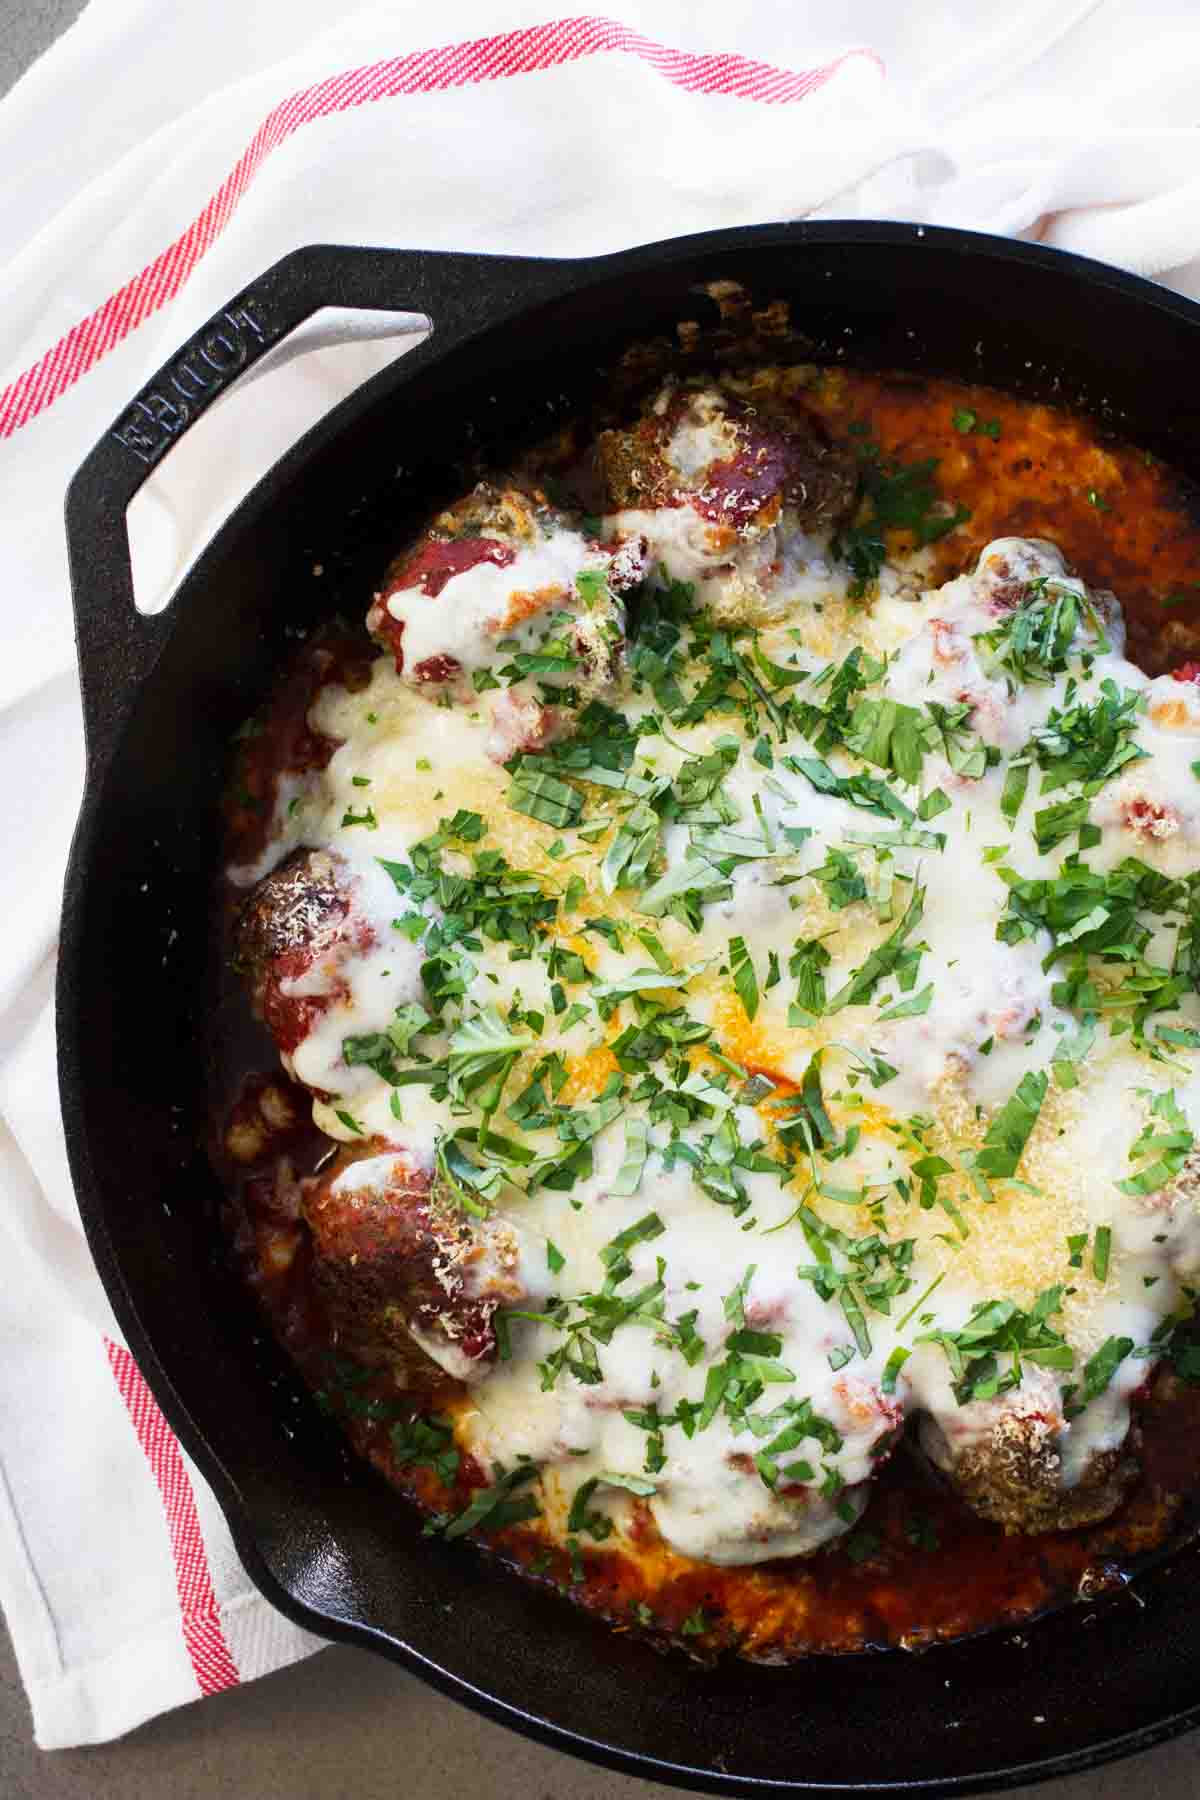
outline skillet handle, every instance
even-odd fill
[[[168,633],[170,612],[146,616],[136,609],[125,509],[152,470],[207,409],[242,374],[314,312],[326,306],[424,313],[430,318],[439,353],[450,343],[521,307],[570,287],[578,266],[565,261],[363,247],[319,246],[303,247],[280,260],[223,307],[163,365],[97,443],[73,478],[66,496],[66,529],[88,758],[93,770],[108,757],[141,681],[153,668]],[[425,344],[407,353],[421,359]]]

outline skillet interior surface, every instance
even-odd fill
[[[1071,1769],[1154,1742],[1200,1717],[1199,1549],[1189,1547],[1145,1572],[1126,1596],[1044,1619],[1019,1639],[998,1634],[916,1655],[814,1660],[786,1671],[729,1663],[705,1670],[607,1630],[471,1552],[421,1537],[419,1520],[345,1450],[273,1343],[224,1262],[215,1225],[216,1185],[203,1151],[208,918],[230,735],[263,697],[290,637],[339,609],[357,616],[395,545],[453,491],[464,452],[521,441],[586,400],[621,346],[710,311],[696,284],[736,278],[759,300],[786,299],[816,358],[955,375],[1082,408],[1192,477],[1200,477],[1200,410],[1183,372],[1200,344],[1200,308],[1095,264],[999,240],[905,226],[831,225],[750,228],[569,265],[365,252],[393,307],[429,306],[433,339],[374,379],[306,437],[239,507],[186,579],[164,625],[106,621],[116,559],[125,557],[120,495],[101,526],[106,449],[81,470],[67,507],[89,736],[89,780],[67,883],[59,983],[60,1064],[68,1145],[88,1237],[128,1341],[170,1420],[217,1490],[248,1570],[276,1605],[316,1631],[376,1647],[501,1720],[557,1745],[651,1778],[724,1791],[979,1791]],[[317,304],[347,304],[338,252],[301,252]]]

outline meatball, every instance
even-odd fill
[[[450,1375],[465,1382],[483,1378],[496,1354],[494,1318],[497,1309],[527,1297],[520,1275],[521,1249],[517,1231],[501,1219],[471,1219],[440,1192],[436,1180],[402,1151],[377,1149],[365,1157],[359,1148],[341,1150],[322,1172],[302,1183],[301,1211],[311,1233],[315,1285],[340,1342],[374,1362],[411,1354],[413,1343]]]
[[[1045,539],[1008,537],[994,540],[983,548],[972,580],[977,597],[995,614],[1001,616],[1014,610],[1027,596],[1032,585],[1039,581],[1062,580],[1067,577],[1067,565],[1057,546]]]
[[[821,425],[794,408],[756,409],[711,383],[665,388],[633,427],[601,433],[597,454],[610,512],[606,526],[619,537],[643,536],[652,562],[661,563],[671,577],[696,584],[701,602],[730,623],[765,623],[782,616],[805,581],[831,577],[827,536],[854,506],[858,479],[851,456],[828,441]]]
[[[299,850],[259,883],[242,908],[237,929],[237,959],[248,978],[254,1011],[267,1025],[286,1063],[290,1054],[307,1035],[338,989],[341,964],[371,946],[375,936],[370,922],[353,914],[352,889],[343,858],[324,851]]]
[[[796,528],[811,531],[833,526],[845,516],[854,500],[856,483],[852,460],[832,446],[812,421],[794,411],[770,417],[712,385],[665,390],[644,417],[628,430],[603,432],[597,449],[612,510],[689,506],[732,539],[732,535],[766,531],[786,516]]]
[[[1041,538],[1006,538],[996,539],[984,547],[969,585],[977,602],[996,620],[1005,617],[1038,593],[1040,583],[1048,595],[1073,592],[1086,606],[1088,613],[1081,628],[1085,636],[1098,641],[1102,635],[1113,654],[1122,654],[1125,646],[1125,623],[1120,605],[1112,591],[1089,587],[1073,573],[1056,544]]]
[[[1068,1485],[1064,1472],[1065,1435],[1073,1428],[1065,1421],[1058,1385],[1043,1371],[1027,1367],[1021,1387],[1009,1393],[920,1419],[919,1439],[922,1450],[977,1514],[1003,1526],[1008,1533],[1034,1533],[1073,1529],[1105,1519],[1118,1507],[1137,1473],[1137,1464],[1124,1445],[1087,1453],[1078,1480]]]
[[[421,949],[389,926],[395,910],[395,890],[374,858],[356,860],[325,850],[299,850],[259,883],[242,906],[237,929],[237,959],[248,981],[253,1009],[272,1034],[287,1072],[319,1096],[356,1094],[375,1079],[369,1067],[344,1061],[344,1039],[388,1030],[398,1006],[421,999]]]
[[[568,708],[611,692],[624,644],[624,594],[644,573],[638,543],[601,546],[537,490],[499,489],[483,484],[449,510],[391,568],[367,615],[368,630],[394,656],[398,674],[432,698],[489,709],[497,725],[491,752],[502,760],[565,729]]]

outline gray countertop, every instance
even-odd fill
[[[4,94],[20,75],[78,16],[86,0],[0,0],[0,95]]]
[[[187,1800],[225,1791],[258,1800],[331,1800],[344,1794],[367,1800],[403,1792],[406,1800],[451,1800],[467,1791],[497,1800],[653,1800],[672,1791],[575,1762],[522,1739],[442,1698],[379,1657],[335,1646],[295,1667],[157,1719],[115,1745],[45,1754],[33,1747],[28,1709],[7,1635],[0,1628],[0,1795],[5,1800]],[[1062,1782],[1052,1790],[1056,1800],[1193,1800],[1200,1791],[1200,1735],[1193,1735],[1127,1762]],[[0,0],[0,94],[82,10],[82,0]]]
[[[248,1800],[393,1800],[455,1800],[468,1793],[499,1800],[664,1800],[673,1790],[590,1767],[526,1741],[424,1688],[417,1680],[370,1653],[333,1646],[301,1664],[159,1718],[117,1743],[83,1750],[40,1753],[31,1744],[28,1710],[6,1637],[0,1644],[0,1794],[7,1800],[204,1800],[214,1793],[238,1794]],[[1193,1734],[1132,1760],[1063,1781],[1050,1789],[1021,1788],[1011,1800],[1043,1793],[1050,1800],[1193,1800],[1200,1791],[1200,1735]]]

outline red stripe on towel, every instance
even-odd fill
[[[119,1391],[126,1406],[137,1437],[161,1493],[174,1564],[184,1640],[202,1696],[239,1684],[240,1678],[223,1633],[192,1487],[178,1443],[129,1351],[106,1338],[105,1349]]]
[[[860,57],[884,66],[875,51],[858,47],[819,67],[791,71],[731,53],[695,54],[660,44],[610,18],[581,16],[403,56],[331,76],[279,102],[267,116],[227,177],[191,225],[163,252],[0,392],[0,440],[13,434],[48,407],[148,317],[174,297],[226,225],[265,158],[303,124],[380,100],[443,91],[529,74],[603,54],[619,53],[639,58],[670,83],[688,91],[772,105],[796,104],[826,84],[846,62]]]

